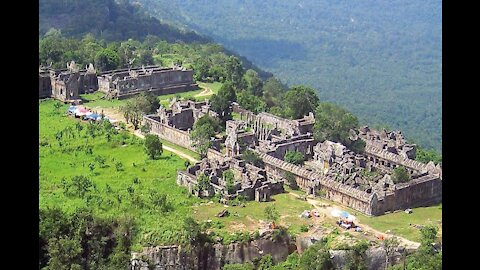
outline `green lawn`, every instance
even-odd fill
[[[160,139],[163,145],[168,146],[172,148],[180,151],[198,160],[200,160],[201,159],[199,154],[183,147],[177,145],[165,140],[161,139]]]
[[[154,245],[170,243],[177,243],[181,237],[181,227],[184,218],[192,213],[191,205],[202,200],[189,196],[185,188],[176,185],[176,170],[184,168],[184,160],[166,151],[159,160],[148,160],[143,148],[143,141],[126,132],[112,136],[110,143],[104,134],[99,133],[93,138],[87,134],[87,124],[63,114],[69,105],[62,105],[56,113],[53,105],[57,102],[49,99],[39,103],[40,124],[39,153],[39,208],[58,206],[70,214],[78,207],[87,207],[93,210],[96,215],[118,217],[127,214],[135,217],[138,227],[138,233],[134,241],[137,250],[141,245]],[[87,176],[95,185],[83,199],[78,196],[66,196],[62,180],[70,182],[73,176]],[[173,207],[173,211],[163,212],[152,203],[151,192],[167,195],[167,200]],[[61,147],[56,137],[59,131],[64,131],[70,127],[75,138],[63,134]],[[118,171],[115,165],[120,162],[124,166],[123,171]],[[78,132],[75,125],[82,122],[83,131]],[[98,157],[104,158],[105,167],[101,168]],[[89,153],[86,146],[90,146],[93,153]],[[89,167],[91,163],[94,167],[92,172]],[[140,180],[135,182],[135,177]]]
[[[375,217],[359,216],[361,222],[366,224],[382,232],[389,230],[394,234],[404,237],[407,239],[418,242],[420,241],[420,230],[410,225],[410,224],[421,225],[435,225],[439,230],[439,236],[441,237],[442,206],[441,204],[436,206],[413,208],[413,213],[408,214],[403,211],[397,212]]]

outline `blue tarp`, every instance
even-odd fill
[[[350,214],[348,212],[344,211],[340,213],[340,216],[344,218],[348,218],[348,217]]]
[[[76,113],[75,112],[77,108],[76,106],[71,106],[68,108],[68,112],[72,113]]]
[[[90,119],[97,120],[98,117],[99,119],[100,115],[93,113],[85,117],[85,119]]]

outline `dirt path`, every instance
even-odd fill
[[[121,112],[113,108],[104,108],[100,107],[96,106],[98,107],[94,107],[88,108],[91,110],[100,113],[103,111],[104,115],[110,118],[126,123],[126,120]],[[199,161],[193,157],[181,151],[165,145],[162,145],[162,148],[179,156],[188,160],[193,163],[195,163]],[[127,125],[127,129],[136,136],[141,138],[143,139],[144,137],[140,132],[139,130],[134,130],[132,125]],[[87,108],[89,107],[84,106]]]
[[[331,217],[331,212],[333,209],[346,210],[342,208],[337,206],[332,206],[330,205],[321,207],[320,205],[326,205],[318,200],[312,199],[307,197],[307,202],[317,209],[321,213],[327,217]],[[381,235],[384,239],[393,236],[393,235],[381,232],[365,224],[361,223],[358,217],[354,223],[361,227],[363,232],[367,232],[376,237]],[[399,241],[401,245],[408,249],[417,249],[420,245],[420,243],[412,241],[397,235],[395,235]],[[291,192],[287,192],[295,197],[299,197],[301,196]]]
[[[191,162],[194,163],[198,162],[198,160],[189,155],[178,150],[165,145],[161,145],[163,149],[171,152],[183,158],[187,159]],[[139,130],[137,130],[132,133],[138,137],[143,139],[144,137]]]
[[[212,95],[214,94],[212,90],[210,88],[206,87],[205,88],[203,91],[193,97],[199,97]]]

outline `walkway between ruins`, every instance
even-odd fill
[[[126,121],[122,113],[121,113],[117,110],[113,108],[103,108],[98,106],[90,109],[100,112],[101,110],[107,117],[115,119],[121,122],[127,123],[126,122]],[[162,148],[179,156],[188,160],[193,163],[195,163],[199,161],[193,157],[181,151],[165,145],[162,145]],[[140,130],[135,130],[129,126],[128,130],[134,134],[134,135],[143,139],[144,135],[141,134]]]
[[[336,206],[332,206],[322,207],[318,205],[325,205],[320,201],[307,197],[307,202],[317,209],[321,213],[328,217],[332,216],[331,215],[331,211],[335,208],[339,208],[345,211],[342,207]],[[365,224],[362,224],[358,219],[354,222],[361,227],[363,232],[367,232],[374,236],[383,236],[384,240],[385,239],[394,235],[381,232]],[[401,246],[405,247],[407,249],[417,249],[420,245],[420,243],[412,241],[397,235],[395,235],[399,241]],[[291,192],[287,192],[296,197],[300,197],[300,195]]]
[[[191,156],[178,150],[162,144],[162,148],[165,150],[169,151],[181,157],[189,160],[190,162],[195,163],[199,161]],[[133,131],[133,134],[140,138],[144,139],[144,135],[142,134],[141,134],[140,130],[135,130],[137,131]]]

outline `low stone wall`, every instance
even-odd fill
[[[268,155],[274,156],[276,158],[281,159],[283,160],[285,155],[287,151],[295,151],[300,152],[304,155],[306,159],[311,158],[313,154],[314,141],[313,137],[309,139],[305,139],[277,144],[275,150],[268,152]]]
[[[180,130],[169,126],[160,122],[154,118],[156,116],[148,115],[144,117],[144,121],[149,124],[151,128],[150,133],[154,134],[165,140],[193,151],[196,151],[192,145],[192,141],[190,137],[190,133],[185,131]]]

